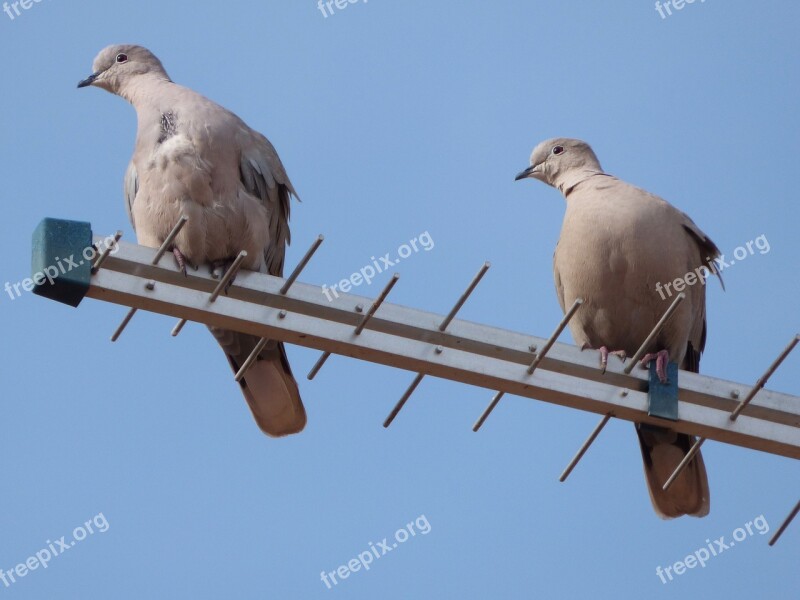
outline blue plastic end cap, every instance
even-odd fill
[[[88,291],[90,283],[92,258],[95,252],[92,245],[92,232],[90,223],[50,218],[44,218],[34,230],[32,242],[32,261],[31,280],[22,284],[32,285],[33,293],[74,307],[78,306]]]

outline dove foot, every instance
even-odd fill
[[[607,366],[609,355],[614,355],[619,357],[622,362],[626,361],[627,353],[623,350],[610,351],[606,346],[602,346],[597,349],[600,353],[600,364],[601,372],[605,373]],[[588,349],[594,349],[588,344],[584,344],[581,348],[582,351]]]
[[[656,353],[648,353],[642,358],[640,363],[643,368],[648,368],[649,362],[655,359],[656,361],[656,372],[659,379],[662,384],[666,384],[668,381],[666,370],[669,360],[669,352],[666,350],[662,350]]]
[[[173,247],[172,252],[174,256],[178,266],[181,272],[186,276],[187,272],[186,265],[188,264],[196,270],[196,269],[181,251],[177,247]]]
[[[215,279],[221,279],[228,270],[233,264],[235,260],[223,259],[225,260],[211,261],[211,276]],[[236,274],[234,274],[226,285],[223,291],[227,295],[228,291],[233,284],[236,278]]]

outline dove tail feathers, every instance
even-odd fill
[[[271,341],[262,351],[257,359],[246,372],[240,383],[242,392],[260,429],[266,434],[273,437],[282,437],[302,431],[306,424],[307,418],[297,384],[290,367],[283,343]],[[256,336],[209,327],[225,352],[233,371],[237,372],[259,340]]]
[[[708,514],[710,509],[710,496],[708,480],[704,463],[701,453],[697,453],[666,492],[661,488],[686,455],[695,441],[694,437],[664,428],[638,423],[636,427],[643,458],[645,477],[653,506],[656,512],[661,518],[668,519],[686,515],[702,517]]]

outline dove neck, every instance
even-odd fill
[[[119,87],[118,94],[137,108],[145,106],[155,98],[159,97],[164,86],[174,85],[166,74],[149,73],[141,75],[134,80],[132,79]]]
[[[603,171],[596,169],[586,168],[582,169],[572,170],[559,177],[554,183],[556,188],[566,197],[580,184],[598,175],[606,175]]]

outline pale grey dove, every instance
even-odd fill
[[[706,337],[705,280],[703,266],[714,272],[713,261],[719,254],[717,247],[687,216],[662,199],[603,172],[596,156],[588,144],[576,139],[556,138],[541,142],[534,150],[530,160],[531,166],[520,173],[516,179],[534,178],[559,189],[566,199],[566,212],[559,240],[554,255],[554,277],[558,298],[563,311],[579,297],[585,301],[568,325],[575,341],[580,347],[600,349],[603,366],[610,352],[631,355],[635,353],[673,300],[675,293],[664,285],[692,273],[695,284],[685,286],[686,298],[654,342],[646,359],[656,358],[662,380],[667,361],[675,361],[682,369],[697,372]],[[694,438],[668,429],[636,424],[647,483],[655,511],[665,519],[687,514],[700,517],[708,514],[710,506],[708,481],[702,456],[699,452],[667,492],[661,487],[693,444]]]
[[[234,114],[192,90],[172,82],[158,58],[142,46],[116,45],[103,49],[94,60],[92,74],[77,87],[95,86],[120,96],[133,104],[139,121],[133,156],[125,175],[124,190],[129,215],[140,245],[159,247],[182,214],[190,219],[175,241],[174,252],[181,267],[210,263],[216,270],[232,261],[242,249],[249,253],[242,267],[281,277],[289,231],[290,198],[297,195],[272,144]],[[269,342],[240,384],[259,428],[273,437],[300,432],[306,423],[305,410],[282,343]],[[210,327],[236,372],[259,340],[254,336]]]

